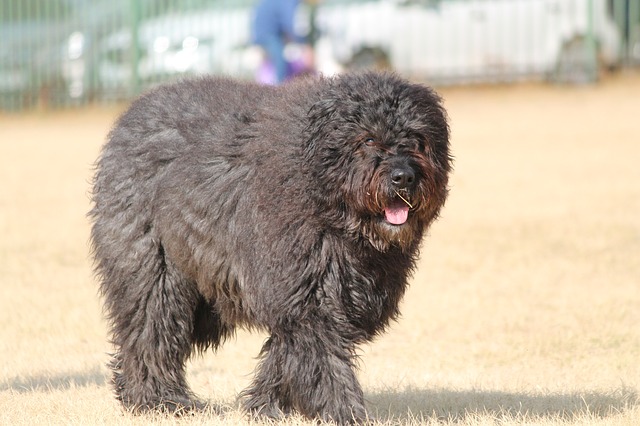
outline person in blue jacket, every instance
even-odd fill
[[[300,0],[260,0],[256,7],[254,17],[252,30],[254,43],[262,47],[270,60],[275,70],[277,83],[283,82],[288,76],[288,69],[287,62],[284,56],[284,50],[287,43],[304,43],[304,38],[296,33],[295,28],[295,16]]]

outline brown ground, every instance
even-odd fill
[[[360,375],[373,413],[379,420],[399,419],[411,423],[516,424],[597,424],[636,425],[640,418],[640,76],[627,74],[606,80],[598,86],[573,88],[539,85],[443,89],[451,120],[456,163],[449,202],[424,245],[421,263],[403,305],[403,318],[383,337],[363,349]],[[96,107],[78,111],[0,115],[0,424],[234,424],[244,419],[236,410],[235,394],[247,385],[263,336],[242,333],[216,354],[208,354],[190,362],[190,380],[195,391],[226,409],[223,417],[208,413],[184,419],[124,416],[111,397],[104,366],[109,348],[89,259],[87,211],[91,166],[118,109]]]

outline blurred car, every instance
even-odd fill
[[[16,0],[0,2],[0,107],[14,109],[26,107],[34,103],[41,97],[46,96],[57,77],[56,72],[57,68],[49,55],[49,47],[56,45],[66,34],[66,22],[72,11],[72,3],[66,0]]]
[[[56,92],[59,102],[82,102],[93,98],[99,95],[100,85],[98,73],[98,68],[103,40],[116,30],[132,23],[134,12],[140,16],[151,17],[165,12],[172,4],[158,0],[136,0],[135,4],[128,0],[68,0],[74,2],[76,6],[74,15],[69,21],[64,39],[56,48],[54,53],[58,59],[59,68]],[[183,4],[186,8],[195,2],[213,1],[217,0],[183,0]]]
[[[330,48],[335,59],[344,68],[391,67],[407,75],[439,81],[479,81],[502,80],[530,75],[542,75],[557,79],[588,79],[589,63],[589,0],[325,0],[317,9],[317,24],[323,36],[322,49]],[[620,61],[620,34],[606,7],[606,0],[593,0],[592,21],[595,46],[600,64],[612,67]]]
[[[97,88],[96,67],[97,62],[96,49],[102,38],[116,27],[128,22],[132,7],[130,0],[2,0],[0,4],[0,36],[3,41],[0,45],[0,100],[14,108],[28,107],[37,101],[47,105],[55,105],[82,102],[94,96]],[[148,16],[163,9],[157,0],[136,0],[141,14]]]
[[[251,7],[241,5],[232,7],[216,7],[184,13],[170,13],[141,21],[137,33],[137,39],[133,40],[133,32],[128,28],[122,29],[105,37],[100,46],[98,73],[102,93],[106,96],[127,96],[129,91],[137,84],[145,86],[166,80],[178,75],[231,74],[237,77],[251,78],[256,65],[250,47],[250,29]]]

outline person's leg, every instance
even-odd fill
[[[287,65],[286,61],[284,57],[284,43],[280,38],[276,37],[271,37],[267,43],[264,47],[271,62],[275,70],[277,80],[276,83],[282,83],[286,79],[287,73]]]

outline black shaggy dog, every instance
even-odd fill
[[[403,80],[392,74],[363,73],[338,77],[300,80],[280,87],[267,87],[220,78],[202,78],[159,87],[136,100],[116,123],[98,161],[93,190],[92,247],[116,351],[110,364],[118,400],[132,410],[181,410],[201,407],[185,381],[185,362],[194,351],[217,347],[239,327],[265,329],[269,334],[252,384],[243,394],[245,407],[251,414],[278,417],[295,410],[309,417],[346,424],[366,419],[362,390],[354,374],[355,347],[379,334],[398,313],[398,305],[416,261],[421,239],[445,202],[450,164],[447,118],[439,97],[429,88]]]

